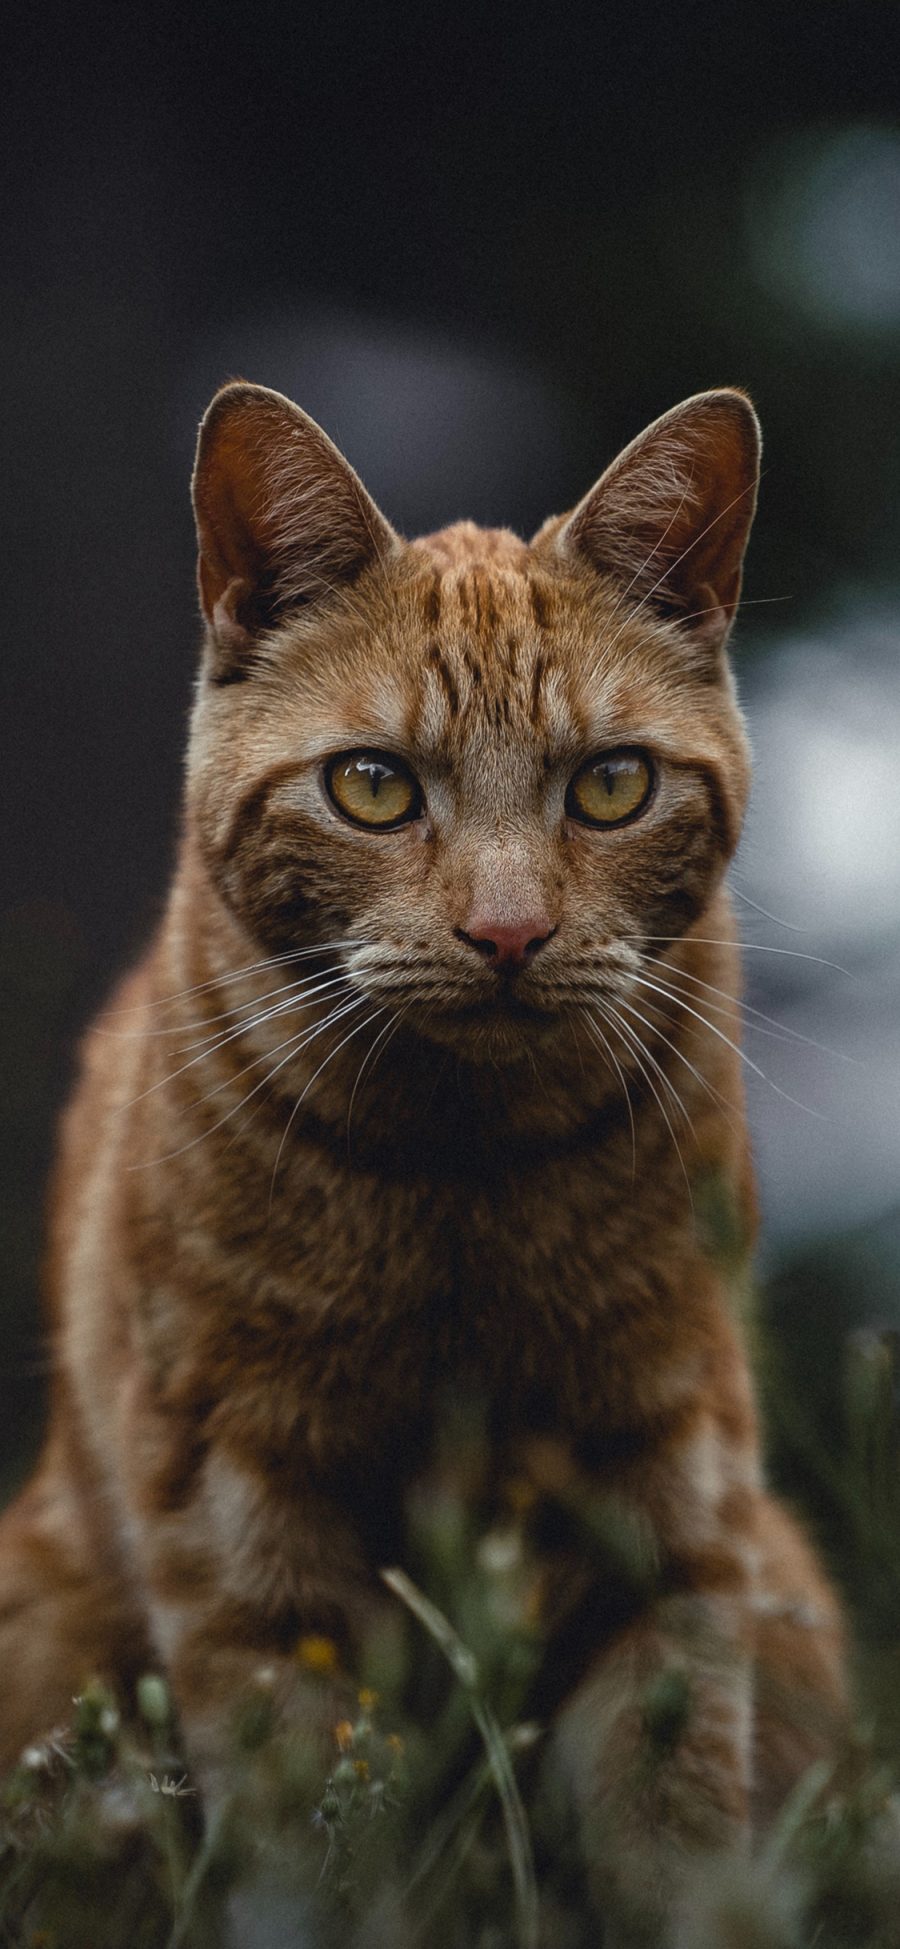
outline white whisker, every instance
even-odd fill
[[[689,933],[684,935],[666,936],[638,935],[622,936],[623,940],[630,942],[646,942],[676,945],[680,943],[718,947],[733,948],[741,953],[752,952],[767,953],[814,963],[851,978],[851,971],[839,964],[815,955],[774,945],[767,944],[701,937]]]
[[[316,946],[286,951],[238,969],[230,969],[206,981],[151,1002],[142,1002],[125,1009],[109,1011],[111,1016],[143,1013],[146,1009],[165,1007],[228,982],[281,966],[328,951],[356,949],[367,944],[361,940],[337,939]]]
[[[607,655],[612,651],[629,623],[633,620],[705,536],[748,494],[756,491],[759,485],[760,476],[756,476],[753,481],[749,483],[699,531],[676,559],[668,565],[663,573],[635,606],[607,647]]]
[[[684,506],[693,478],[692,473],[686,482],[680,499],[665,528],[624,589],[618,599],[618,609],[622,608],[627,598],[653,560],[658,554]],[[637,613],[639,603],[632,610],[629,615]],[[618,636],[612,642],[618,641]]]
[[[281,1014],[309,1006],[316,997],[341,985],[352,986],[346,970],[338,965],[330,969],[322,970],[302,983],[289,983],[252,1003],[244,1003],[212,1020],[228,1020],[242,1011],[247,1011],[235,1026],[237,1031],[249,1032]],[[230,1033],[212,1029],[209,1034],[185,1044],[178,1054],[206,1047],[211,1054],[216,1047],[223,1047],[223,1038],[228,1039]],[[259,1006],[268,999],[272,1000],[272,1007]],[[273,999],[281,994],[287,999],[277,1002]],[[169,1034],[176,1031],[163,1031],[156,1033]]]
[[[644,977],[633,975],[632,979],[642,985],[655,990],[669,999],[677,1002],[679,1006],[722,1042],[754,1073],[780,1096],[795,1107],[821,1119],[822,1114],[794,1098],[777,1084],[730,1038],[704,1015],[700,1013],[681,998],[669,992],[659,984],[650,982]]]
[[[586,1074],[583,1054],[581,1045],[577,1031],[577,1027],[573,1018],[570,1015],[567,1019],[567,1026],[569,1027],[578,1057],[582,1080],[586,1081]]]
[[[374,1053],[378,1050],[382,1054],[398,1029],[404,1016],[409,1011],[406,1007],[393,1013],[388,1021],[378,1033],[363,1056],[350,1096],[347,1115],[347,1132],[348,1154],[350,1149],[352,1115],[355,1101],[366,1069],[374,1056],[373,1071],[379,1057]]]
[[[220,1036],[208,1047],[201,1049],[199,1053],[164,1077],[160,1078],[121,1107],[123,1111],[129,1109],[217,1052],[246,1032],[248,1024],[242,1023]],[[314,990],[300,1002],[280,1003],[264,1014],[261,1020],[267,1020],[296,1007],[310,1006],[317,993],[331,992],[338,986],[350,988],[352,984],[344,977],[330,979],[323,983],[320,990]]]
[[[292,1108],[279,1145],[271,1178],[268,1209],[271,1215],[277,1174],[286,1141],[295,1119],[308,1093],[329,1063],[348,1042],[385,1012],[383,1007],[355,1025],[327,1055],[309,1080]]]
[[[348,1011],[352,1004],[345,1001],[340,993],[322,1022],[298,1028],[276,1045],[274,1049],[260,1052],[235,1072],[226,1076],[212,1089],[195,1100],[201,1105],[211,1101],[241,1077],[278,1054],[283,1049],[290,1048],[293,1054],[297,1054],[317,1038],[322,1031]],[[283,1065],[279,1064],[268,1075],[275,1075]]]
[[[177,1037],[231,1018],[260,1007],[262,1003],[293,991],[298,997],[313,983],[339,972],[346,972],[342,963],[336,962],[330,966],[287,983],[211,1016],[156,1029],[115,1030],[105,1028],[103,1022],[93,1025],[93,1032],[114,1039],[140,1040]],[[185,1045],[185,1050],[199,1046],[202,1041],[215,1039],[220,1032],[209,1028],[208,1035],[201,1037],[194,1043]]]
[[[620,1035],[631,1045],[632,1052],[661,1112],[673,1144],[687,1188],[689,1201],[693,1211],[693,1200],[690,1181],[675,1131],[664,1102],[655,1085],[650,1071],[646,1066],[645,1057],[652,1063],[669,1088],[689,1126],[690,1121],[677,1093],[634,1031],[618,1015],[617,1011],[607,1009],[604,1004],[595,1003],[600,1007],[606,1021],[618,1030]]]
[[[336,1021],[356,1007],[361,1006],[366,998],[357,995],[352,1002],[345,1003],[312,1029],[302,1029],[277,1046],[276,1050],[254,1058],[237,1073],[237,1077],[228,1078],[200,1100],[201,1104],[212,1099],[224,1087],[282,1048],[288,1047],[288,1054],[278,1063],[234,1106],[208,1130],[204,1130],[177,1149],[152,1160],[129,1166],[130,1171],[150,1168],[155,1164],[170,1161],[186,1153],[217,1132],[257,1094],[269,1084],[277,1074],[307,1046]]]
[[[665,969],[671,978],[676,976],[722,998],[739,1010],[742,1016],[750,1016],[756,1019],[745,1024],[746,1028],[760,1034],[767,1034],[778,1040],[801,1043],[836,1060],[853,1063],[855,1059],[844,1052],[835,1050],[768,1015],[751,1004],[730,995],[728,991],[706,981],[685,969],[673,969],[670,963],[644,955],[644,962],[658,974]],[[731,1010],[707,1004],[714,1013],[729,1014]],[[757,1024],[769,1024],[768,1029]]]
[[[760,915],[785,929],[802,935],[808,933],[809,930],[795,924],[788,922],[781,917],[775,915],[748,896],[734,883],[735,873],[733,868],[729,883],[731,892]]]
[[[714,613],[721,610],[722,605],[717,603],[685,614],[679,612],[671,618],[675,624],[680,627],[707,614]],[[741,601],[740,606],[741,611],[752,606],[766,606],[794,600],[794,596],[780,596],[767,598],[753,598]]]
[[[693,1132],[692,1120],[679,1092],[646,1042],[627,1024],[620,1020],[620,1027],[623,1033],[628,1035],[635,1046],[639,1047],[645,1060],[651,1064],[672,1102],[675,1110],[683,1120],[686,1126]],[[629,1007],[629,1013],[642,1022],[654,1036],[658,1033],[655,1025],[640,1015],[636,1009]],[[617,1018],[620,1006],[629,1006],[617,1000],[607,1004]]]
[[[618,1077],[624,1096],[629,1119],[632,1147],[632,1183],[636,1180],[636,1138],[633,1109],[625,1075],[621,1065],[608,1039],[597,1021],[591,1017],[587,1008],[582,1007],[581,1012],[585,1018],[589,1034],[600,1039],[595,1045],[604,1053],[612,1063]]]
[[[732,1127],[736,1127],[730,1113],[732,1108],[721,1094],[702,1073],[662,1030],[657,1023],[653,1022],[630,1003],[619,997],[617,1005],[625,1009],[639,1021],[668,1048],[689,1071],[711,1099],[725,1114]],[[648,1005],[653,1009],[657,1006],[652,1003]]]

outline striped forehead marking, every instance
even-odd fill
[[[457,717],[460,711],[460,695],[456,679],[445,656],[436,642],[432,641],[428,646],[426,652],[426,662],[434,672],[441,688],[451,717]]]
[[[478,723],[512,739],[534,732],[554,742],[571,737],[572,721],[562,671],[558,668],[550,635],[554,607],[551,593],[540,579],[502,562],[494,575],[485,562],[465,562],[434,573],[420,590],[420,612],[426,638],[422,654],[423,678],[417,728],[434,746],[462,724],[471,732]]]
[[[458,567],[435,572],[425,588],[422,598],[422,617],[428,629],[435,629],[452,613],[477,633],[498,628],[502,621],[502,610],[510,604],[504,603],[498,587],[484,564],[476,564],[461,571]],[[506,568],[504,578],[506,596],[525,614],[534,628],[543,633],[553,622],[553,604],[550,587],[542,577]]]

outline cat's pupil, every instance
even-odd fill
[[[388,776],[387,767],[361,761],[357,764],[357,770],[368,776],[371,792],[373,799],[377,798],[382,783]]]

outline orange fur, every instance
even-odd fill
[[[738,1054],[739,959],[723,876],[740,830],[748,782],[747,745],[725,656],[759,470],[756,422],[745,396],[728,390],[691,400],[641,435],[569,517],[550,521],[532,543],[464,523],[410,545],[398,539],[322,432],[280,396],[239,384],[218,394],[202,430],[195,486],[206,645],[191,734],[183,837],[171,897],[156,940],[85,1043],[83,1076],[64,1124],[52,1213],[52,1294],[57,1370],[51,1435],[39,1476],[0,1528],[2,1725],[8,1760],[98,1667],[125,1679],[150,1654],[166,1661],[196,1763],[215,1769],[228,1702],[262,1659],[281,1672],[286,1709],[316,1722],[289,1655],[300,1632],[327,1631],[346,1658],[386,1602],[376,1571],[403,1556],[405,1499],[430,1453],[438,1402],[448,1383],[488,1401],[496,1481],[555,1453],[589,1485],[624,1500],[651,1528],[660,1564],[660,1595],[634,1616],[583,1605],[572,1687],[557,1716],[557,1753],[577,1798],[597,1897],[630,1927],[647,1927],[686,1850],[735,1840],[830,1739],[843,1711],[839,1611],[801,1534],[764,1492],[751,1384],[730,1269],[702,1215],[711,1190],[750,1250],[755,1217]],[[326,800],[320,767],[333,754],[364,749],[397,754],[423,787],[423,816],[381,833],[350,826]],[[656,787],[644,815],[608,830],[585,827],[568,810],[568,782],[593,753],[625,746],[650,754]],[[687,1676],[693,1709],[651,1789],[639,1772],[645,1688],[674,1662]],[[492,965],[490,926],[533,943],[510,977]]]

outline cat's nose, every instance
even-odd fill
[[[544,915],[535,915],[519,924],[511,925],[501,924],[492,917],[471,916],[466,928],[457,930],[458,938],[469,944],[495,966],[512,968],[524,965],[557,930]]]

